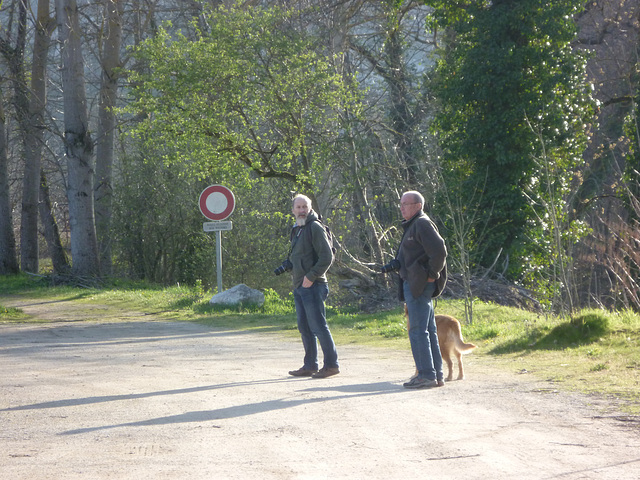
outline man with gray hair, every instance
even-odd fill
[[[396,259],[382,268],[383,273],[398,271],[400,278],[400,299],[404,301],[408,312],[410,345],[418,374],[403,386],[407,389],[428,388],[444,385],[441,354],[437,334],[432,298],[436,297],[443,291],[447,278],[446,263],[447,251],[445,243],[433,221],[423,212],[424,198],[418,191],[407,191],[401,197],[400,208],[403,219],[402,225],[404,232]]]
[[[336,348],[326,320],[325,302],[329,292],[326,274],[334,259],[331,245],[324,227],[320,222],[318,216],[312,209],[312,201],[306,195],[297,195],[293,200],[292,212],[296,222],[291,233],[291,246],[289,259],[292,271],[293,289],[298,327],[305,352],[303,366],[288,373],[293,376],[310,376],[314,378],[325,378],[340,373]],[[322,349],[324,357],[323,367],[318,371],[318,341]]]

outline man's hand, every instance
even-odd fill
[[[311,281],[305,276],[303,279],[303,283],[302,284],[303,288],[309,288],[315,283]]]

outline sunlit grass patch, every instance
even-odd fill
[[[1,304],[0,305],[0,322],[18,322],[26,320],[29,316],[20,309],[12,307],[7,307]]]

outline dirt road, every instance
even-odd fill
[[[23,325],[0,324],[0,475],[4,480],[77,479],[268,479],[597,479],[628,480],[640,478],[640,431],[592,398],[556,392],[550,384],[534,381],[529,375],[507,374],[492,370],[479,355],[466,356],[468,380],[451,382],[439,389],[411,391],[401,387],[412,371],[410,354],[338,344],[342,374],[328,379],[292,378],[286,372],[301,365],[301,344],[274,334],[216,330],[192,323],[159,321],[132,313],[128,322],[114,322],[97,308],[89,315],[63,303],[31,304],[0,298],[0,304],[18,306],[47,323]]]

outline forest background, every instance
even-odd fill
[[[292,194],[307,193],[338,239],[337,259],[331,271],[332,301],[373,309],[386,306],[395,297],[394,278],[376,272],[394,256],[401,236],[398,202],[403,191],[415,189],[426,195],[425,211],[436,221],[449,246],[449,295],[464,298],[469,321],[477,298],[564,314],[585,307],[640,309],[640,193],[637,121],[639,1],[515,0],[485,1],[321,1],[263,2],[4,0],[0,12],[0,274],[46,273],[56,280],[89,283],[111,277],[142,279],[162,284],[215,285],[215,237],[203,231],[197,197],[208,184],[223,184],[237,197],[232,230],[223,233],[223,283],[227,288],[238,283],[287,295],[291,280],[272,272],[287,257]]]

